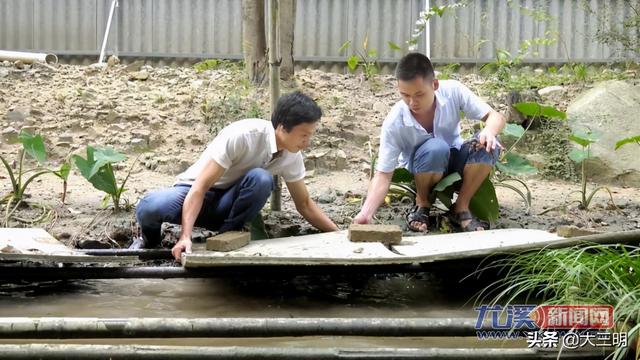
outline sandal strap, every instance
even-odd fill
[[[458,223],[459,222],[467,220],[472,220],[474,219],[470,211],[464,211],[456,213],[455,212],[455,217]]]

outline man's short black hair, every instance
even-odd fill
[[[299,91],[296,91],[280,97],[277,103],[275,111],[272,114],[271,121],[274,129],[281,125],[289,133],[292,129],[292,128],[302,123],[315,123],[322,117],[322,111],[316,102],[306,95]]]
[[[434,78],[435,76],[432,64],[428,57],[420,53],[409,53],[402,58],[399,62],[396,69],[396,76],[397,80],[408,81],[412,80],[418,77],[427,78]]]

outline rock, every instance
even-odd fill
[[[64,134],[63,134],[58,137],[58,141],[68,143],[73,143],[74,136],[71,134],[66,133]]]
[[[541,75],[545,73],[545,70],[540,68],[536,68],[535,70],[534,68],[534,73],[537,75]]]
[[[8,143],[17,143],[18,141],[18,132],[15,128],[11,127],[8,127],[2,130],[2,140]]]
[[[5,69],[0,69],[0,78],[8,77],[9,73],[10,73],[9,70]]]
[[[326,189],[323,193],[319,195],[317,201],[322,204],[327,204],[334,203],[336,199],[336,195],[334,191],[330,189]]]
[[[640,121],[637,120],[637,116],[640,112],[640,87],[623,81],[608,81],[597,84],[591,89],[578,96],[568,107],[567,113],[570,127],[575,131],[583,131],[587,128],[600,135],[599,140],[590,146],[592,156],[586,163],[587,176],[589,180],[601,183],[636,187],[640,186],[640,156],[638,156],[638,146],[634,144],[627,145],[615,150],[615,145],[617,141],[630,136],[640,135]]]
[[[120,63],[120,59],[115,55],[112,55],[108,58],[107,63],[107,68],[112,68],[119,64]]]
[[[346,167],[347,161],[347,157],[346,153],[342,150],[338,149],[335,154],[336,168],[338,170],[344,170]]]
[[[541,96],[546,96],[555,93],[559,92],[564,91],[564,87],[562,86],[549,86],[538,90],[538,94]]]
[[[25,64],[20,60],[16,60],[14,63],[14,67],[20,70],[24,69],[25,68]]]
[[[30,114],[29,110],[25,109],[14,109],[13,111],[9,111],[6,116],[6,119],[10,122],[23,122]]]
[[[131,140],[130,143],[133,147],[143,147],[147,146],[147,141],[143,139],[137,138],[135,138]]]
[[[568,238],[573,237],[590,235],[603,233],[593,229],[589,229],[581,228],[574,226],[563,225],[557,228],[557,235],[563,237]]]
[[[136,72],[140,71],[141,67],[144,65],[144,61],[142,60],[137,60],[130,64],[125,67],[124,70],[126,72]]]
[[[143,70],[136,72],[130,74],[129,79],[131,81],[136,80],[141,81],[145,81],[149,78],[149,74],[147,71]]]
[[[389,108],[385,103],[381,102],[378,101],[373,104],[373,110],[379,113],[385,113],[389,111]]]

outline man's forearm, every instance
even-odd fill
[[[391,181],[392,173],[388,173],[376,172],[370,184],[366,199],[361,211],[362,212],[372,217],[382,203],[388,191]]]
[[[486,128],[491,131],[494,135],[498,135],[504,127],[506,122],[505,118],[499,112],[495,111],[491,111],[488,116],[486,122]]]
[[[335,223],[319,208],[315,202],[309,201],[305,206],[305,208],[298,209],[299,213],[312,225],[322,231],[328,232],[340,230]]]
[[[183,205],[181,220],[182,224],[182,229],[181,231],[180,240],[187,239],[191,239],[193,228],[201,209],[204,201],[204,193],[200,190],[196,189],[192,187],[185,198]]]

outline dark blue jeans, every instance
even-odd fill
[[[210,189],[205,195],[203,205],[194,226],[202,227],[213,231],[223,232],[242,229],[245,223],[252,220],[264,206],[274,187],[272,174],[264,169],[256,168],[249,171],[243,178],[227,189]],[[182,209],[185,198],[191,187],[190,185],[176,185],[172,187],[151,192],[142,198],[136,209],[136,218],[146,241],[147,247],[157,246],[161,240],[161,224],[165,222],[181,224]]]

